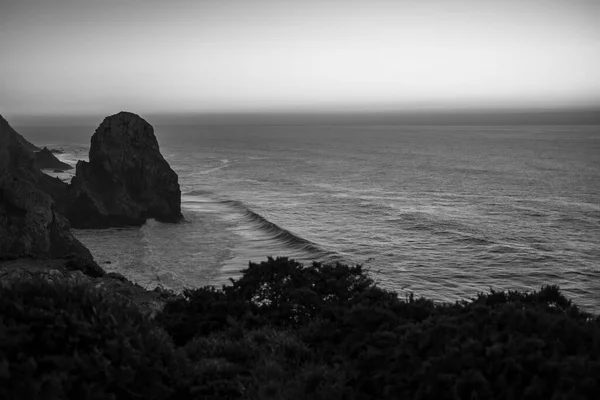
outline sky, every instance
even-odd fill
[[[501,108],[540,108],[600,106],[600,0],[342,0],[0,0],[0,115],[20,115],[109,114],[123,109],[138,113],[175,112],[304,112],[330,110],[337,112],[426,109]]]

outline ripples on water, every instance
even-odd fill
[[[177,289],[201,285],[225,283],[250,261],[264,260],[267,255],[285,255],[304,260],[362,262],[372,270],[383,287],[442,300],[464,298],[489,289],[538,289],[541,284],[559,284],[566,293],[586,308],[600,313],[600,133],[598,127],[247,127],[178,127],[155,127],[164,154],[179,175],[182,188],[182,207],[187,223],[173,225],[150,222],[142,228],[77,231],[77,235],[90,248],[98,261],[110,270],[117,270],[150,287],[160,284]]]

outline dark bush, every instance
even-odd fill
[[[290,330],[278,330],[267,328],[246,332],[242,338],[235,338],[225,333],[220,333],[196,338],[186,345],[186,351],[192,363],[196,365],[198,373],[195,382],[196,393],[202,394],[202,398],[285,399],[315,399],[332,400],[345,398],[344,393],[350,390],[345,387],[346,380],[345,371],[331,367],[319,361],[320,357],[316,355]]]
[[[232,280],[232,285],[217,289],[213,287],[205,287],[193,290],[186,290],[183,297],[167,303],[163,312],[157,316],[157,320],[172,336],[177,344],[184,344],[197,335],[204,335],[232,327],[243,327],[251,329],[267,326],[278,327],[298,327],[318,317],[333,318],[340,316],[340,307],[346,308],[355,303],[395,301],[397,295],[378,289],[360,266],[350,267],[342,264],[326,265],[315,263],[308,267],[287,258],[270,259],[259,264],[250,263],[249,268],[242,271],[242,277],[238,280]]]
[[[248,266],[241,278],[220,289],[211,287],[189,290],[169,301],[153,321],[129,304],[89,287],[42,281],[0,283],[0,399],[329,399],[597,399],[600,389],[600,319],[580,310],[553,285],[531,293],[490,291],[469,301],[441,304],[412,296],[400,300],[395,293],[378,288],[361,266],[311,264],[307,268],[292,260],[280,258]],[[174,340],[178,349],[159,326],[163,327]]]
[[[292,260],[279,258],[248,266],[240,279],[221,289],[207,287],[186,292],[185,297],[169,303],[157,320],[181,344],[187,343],[193,359],[214,377],[200,383],[205,395],[219,396],[224,389],[253,398],[317,398],[327,393],[326,398],[391,399],[596,399],[600,391],[600,319],[584,312],[562,295],[557,286],[546,286],[534,293],[491,291],[472,300],[448,304],[440,304],[411,296],[400,300],[395,293],[379,289],[360,266],[324,265],[316,263],[306,267]],[[273,329],[294,340],[296,348],[308,349],[309,356],[290,356],[297,364],[292,364],[265,351],[275,345],[266,333]],[[272,372],[255,375],[266,365],[273,366]],[[328,376],[336,383],[328,386],[322,376]],[[258,346],[256,340],[266,343],[265,347]],[[284,379],[294,383],[285,387]]]
[[[155,318],[157,322],[167,329],[177,345],[183,345],[196,336],[202,336],[228,328],[235,324],[231,316],[243,316],[248,309],[247,304],[229,297],[223,290],[219,290],[212,287],[205,287],[197,289],[184,291],[183,295],[167,303],[164,308]]]
[[[189,365],[180,350],[175,350],[168,336],[130,304],[115,298],[108,298],[105,293],[83,286],[58,282],[53,284],[43,280],[29,280],[2,286],[0,292],[0,399],[163,399],[181,397],[187,391],[185,377],[189,375]]]

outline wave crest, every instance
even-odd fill
[[[301,237],[289,231],[270,221],[261,215],[253,211],[242,202],[234,200],[222,200],[221,203],[234,207],[242,212],[245,218],[252,223],[258,228],[272,235],[273,238],[279,242],[294,248],[312,253],[321,257],[329,255],[329,253],[317,244],[311,241]]]

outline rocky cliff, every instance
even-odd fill
[[[89,162],[78,161],[75,175],[61,208],[74,228],[101,228],[130,225],[140,225],[150,218],[165,222],[178,222],[181,218],[180,199],[181,195],[177,174],[173,171],[160,153],[159,146],[152,126],[138,115],[126,112],[121,112],[104,119],[92,137],[89,155]]]
[[[25,139],[16,132],[4,118],[0,116],[0,258],[30,257],[41,258],[56,258],[78,256],[89,259],[93,259],[88,250],[71,234],[67,220],[56,211],[53,199],[39,188],[39,184],[48,185],[51,179],[34,167],[34,156],[29,145],[24,144]]]

